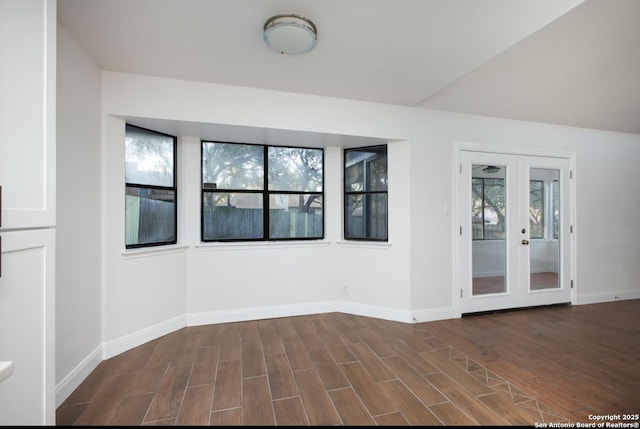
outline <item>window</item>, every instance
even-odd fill
[[[323,149],[268,146],[249,144],[202,141],[201,153],[202,165],[202,194],[201,241],[294,240],[323,239],[324,235]]]
[[[132,248],[172,244],[177,243],[176,176],[176,137],[126,124],[125,136],[125,183],[125,248]]]
[[[559,184],[558,180],[554,180],[551,184],[552,204],[553,233],[553,239],[559,239],[560,217],[560,193]]]
[[[477,240],[504,239],[506,226],[505,216],[506,212],[505,201],[505,188],[504,179],[500,178],[472,178],[472,239]]]
[[[346,240],[359,240],[388,241],[388,233],[387,150],[386,145],[352,149],[344,149],[344,181],[345,191],[344,214],[344,235]]]
[[[506,218],[504,178],[472,178],[472,206],[473,216],[472,227],[474,240],[505,239]],[[530,238],[535,239],[543,239],[545,230],[544,182],[540,180],[530,180],[529,185],[529,208]]]
[[[541,180],[530,180],[530,190],[529,194],[530,198],[529,207],[530,229],[530,238],[535,239],[543,239],[545,231],[544,225],[545,219],[544,212],[545,208],[544,199],[544,182]]]

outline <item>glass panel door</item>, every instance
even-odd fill
[[[554,169],[530,168],[529,179],[529,212],[530,247],[529,254],[530,290],[556,289],[560,287],[560,239],[561,239],[559,218],[561,209],[559,195],[560,170]]]
[[[519,246],[520,272],[517,282],[522,285],[521,306],[536,306],[571,302],[571,258],[569,185],[570,181],[570,164],[569,159],[526,156],[519,156],[520,192],[523,197],[519,209],[523,215],[522,222],[521,246]]]
[[[517,234],[515,217],[518,211],[517,158],[501,154],[470,152],[461,152],[460,177],[457,206],[459,211],[461,247],[460,268],[460,309],[466,313],[514,307],[518,305],[518,289],[514,287],[515,274],[518,269],[518,257],[513,255],[515,246],[513,241]]]
[[[569,158],[562,158],[469,151],[461,150],[459,157],[460,161],[456,203],[459,223],[458,261],[459,309],[461,314],[504,309],[571,302],[569,214]]]
[[[507,292],[506,271],[506,235],[507,230],[506,183],[506,166],[475,164],[472,166],[471,189],[471,220],[472,242],[472,295],[480,295],[502,293]]]

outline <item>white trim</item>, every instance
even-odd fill
[[[605,292],[588,293],[582,294],[575,294],[575,304],[581,305],[602,303],[626,300],[640,299],[640,290],[613,290]]]
[[[266,248],[278,248],[276,249],[291,248],[318,247],[326,247],[330,245],[330,241],[318,239],[319,240],[289,240],[277,241],[269,240],[265,241],[215,242],[201,242],[194,247],[198,250],[203,251],[230,250],[233,249],[257,249],[262,250]]]
[[[569,171],[575,174],[568,182],[569,194],[569,224],[574,226],[574,232],[569,234],[569,261],[564,261],[570,264],[570,275],[575,284],[577,270],[576,263],[576,242],[577,238],[576,229],[576,187],[575,170],[576,156],[575,152],[549,150],[535,148],[492,145],[464,142],[454,142],[454,169],[453,195],[455,203],[453,228],[454,244],[454,272],[453,281],[454,313],[456,318],[461,317],[461,302],[460,291],[462,287],[460,274],[461,260],[460,254],[462,250],[458,230],[462,222],[460,218],[461,213],[457,203],[459,199],[461,157],[463,152],[487,153],[501,155],[554,158],[563,159],[569,163]],[[572,304],[577,304],[577,291],[574,286],[570,298]]]
[[[223,323],[255,320],[313,314],[336,311],[332,302],[324,302],[300,304],[249,308],[204,312],[192,313],[186,314],[186,322],[187,326],[194,326]]]
[[[101,344],[57,384],[55,389],[56,407],[57,409],[89,375],[102,361],[103,351],[103,345]]]
[[[573,174],[569,181],[570,203],[570,228],[573,228],[570,232],[570,247],[571,279],[574,285],[572,291],[571,302],[575,304],[579,303],[577,298],[578,294],[577,281],[577,257],[578,253],[577,240],[577,221],[578,217],[577,212],[577,185],[576,172],[577,168],[576,163],[576,156],[574,155],[569,159],[570,166],[570,170]]]
[[[393,309],[344,301],[326,301],[322,302],[264,307],[259,307],[186,314],[187,326],[192,326],[253,320],[324,313],[339,312],[408,323],[411,323],[411,312],[407,310]]]
[[[455,306],[451,306],[449,307],[445,307],[429,309],[415,310],[411,312],[412,316],[412,323],[419,323],[458,318],[461,316],[457,314],[457,310]]]
[[[185,250],[190,246],[186,245],[168,245],[166,246],[157,246],[143,248],[129,249],[122,251],[121,255],[127,259],[132,258],[137,258],[153,256],[161,254],[165,254],[176,253],[181,252]]]
[[[366,240],[361,241],[355,240],[341,240],[336,242],[337,245],[341,247],[364,248],[381,249],[385,249],[390,248],[392,244],[390,242],[364,241]]]
[[[366,317],[370,317],[399,322],[406,323],[412,323],[412,314],[410,310],[396,309],[392,308],[375,306],[345,301],[335,301],[336,308],[334,311],[362,316]]]
[[[451,181],[452,186],[451,195],[452,243],[453,243],[452,250],[452,264],[451,269],[452,273],[452,291],[453,317],[460,318],[461,314],[459,296],[459,292],[461,288],[460,269],[460,239],[461,229],[460,211],[458,205],[459,195],[459,186],[461,171],[460,156],[461,150],[457,143],[451,146],[452,155],[451,157],[453,164],[451,170],[452,174]]]
[[[185,317],[186,316],[182,315],[140,330],[111,341],[103,343],[103,360],[108,359],[138,346],[185,327],[186,326]]]
[[[459,160],[459,151],[465,151],[491,153],[514,155],[534,156],[571,159],[575,157],[575,152],[569,152],[543,149],[522,147],[492,145],[464,142],[455,142],[455,148],[457,156],[455,160]]]

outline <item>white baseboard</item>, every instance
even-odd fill
[[[412,323],[418,323],[427,322],[440,320],[453,319],[458,317],[456,314],[455,307],[452,306],[448,307],[444,307],[431,309],[417,310],[412,311]]]
[[[326,302],[296,304],[279,306],[226,310],[186,314],[187,326],[196,326],[201,325],[273,318],[335,312],[339,312],[383,319],[411,323],[413,314],[408,310],[394,309],[344,301],[324,301]]]
[[[576,296],[576,300],[575,304],[579,305],[588,304],[592,304],[610,302],[622,300],[640,299],[640,290],[614,290],[610,291],[593,293],[578,293]]]
[[[328,301],[329,302],[307,303],[277,306],[249,308],[193,313],[186,314],[186,326],[193,326],[244,321],[304,315],[336,311],[334,302]]]
[[[383,307],[344,301],[335,301],[336,306],[334,311],[350,314],[387,320],[408,323],[412,323],[412,315],[410,310],[406,310]]]
[[[145,343],[153,340],[182,328],[186,327],[185,316],[182,315],[174,318],[140,330],[111,341],[103,343],[103,359],[108,359]]]
[[[92,352],[78,365],[57,384],[55,390],[56,408],[58,408],[88,376],[103,360],[103,345],[101,344]]]
[[[103,343],[99,346],[91,353],[64,378],[61,382],[56,385],[56,408],[60,406],[70,395],[102,361],[108,359],[145,343],[182,328],[186,326],[185,320],[185,316],[179,316],[114,340]]]

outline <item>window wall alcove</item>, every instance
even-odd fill
[[[258,319],[332,311],[342,311],[410,322],[408,241],[402,238],[408,223],[401,218],[408,211],[396,207],[368,209],[378,228],[373,233],[357,235],[357,240],[345,236],[345,151],[362,149],[358,154],[373,157],[368,162],[377,169],[377,183],[385,188],[363,189],[386,203],[387,194],[397,203],[408,200],[408,191],[402,187],[394,188],[392,183],[407,183],[408,141],[395,142],[387,139],[286,130],[162,120],[134,117],[109,117],[106,129],[106,198],[108,207],[105,298],[107,339],[114,341],[144,332],[152,339],[151,331],[165,334],[182,326]],[[136,224],[124,216],[132,197],[124,191],[133,185],[125,180],[125,135],[128,126],[176,137],[175,176],[176,235],[174,243],[126,248],[127,228]],[[274,203],[278,216],[299,210],[298,201],[308,202],[315,223],[308,237],[298,228],[289,235],[269,233],[255,239],[249,235],[217,237],[208,220],[203,234],[203,219],[223,205],[227,223],[233,221],[230,211],[245,212]],[[288,188],[265,172],[238,176],[230,172],[246,168],[267,169],[278,161],[275,157],[289,153],[322,159],[321,174],[313,177],[313,188]],[[218,141],[227,154],[237,152],[253,154],[246,163],[238,159],[224,160],[234,167],[222,175],[205,175],[220,166],[203,160],[203,146],[216,146]],[[218,194],[223,196],[215,210],[203,210],[203,201],[215,200]],[[276,183],[277,189],[258,190],[262,173],[270,183]],[[246,177],[254,180],[248,189],[243,188]],[[226,177],[232,177],[230,189],[224,189]],[[306,216],[292,216],[295,222],[305,222]],[[108,351],[108,355],[122,351],[119,345]],[[267,161],[264,165],[255,162],[258,157]],[[133,307],[144,307],[143,311],[134,312]],[[251,221],[254,229],[262,224]],[[349,206],[357,214],[363,211]]]

